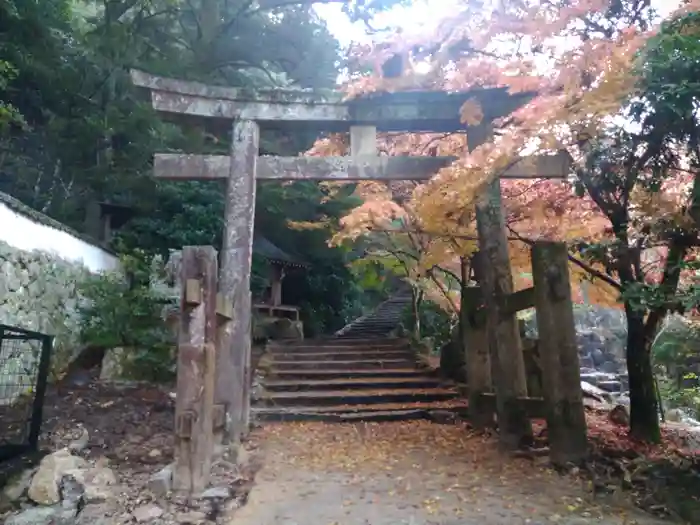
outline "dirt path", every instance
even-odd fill
[[[654,525],[668,522],[589,499],[583,481],[559,475],[528,460],[515,460],[499,455],[492,440],[469,434],[459,426],[415,422],[352,425],[294,424],[269,426],[257,431],[252,438],[258,442],[264,461],[246,505],[233,515],[231,525],[505,525],[513,524],[618,525],[626,524]]]

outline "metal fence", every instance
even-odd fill
[[[44,401],[48,378],[50,359],[53,342],[53,336],[0,324],[0,461],[37,449],[41,426]]]

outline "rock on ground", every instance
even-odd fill
[[[59,484],[63,476],[69,473],[87,467],[87,462],[83,458],[72,455],[68,449],[62,449],[43,458],[36,473],[32,479],[28,493],[30,499],[36,503],[43,505],[52,505],[60,502]]]
[[[162,508],[154,504],[148,504],[135,508],[132,514],[135,520],[140,523],[145,522],[150,522],[162,516],[164,512]]]
[[[64,509],[59,506],[52,506],[50,507],[36,507],[27,509],[20,513],[9,517],[4,523],[7,525],[74,525],[75,512],[71,509]]]

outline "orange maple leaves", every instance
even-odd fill
[[[392,91],[418,89],[451,90],[504,86],[512,93],[528,91],[537,92],[527,104],[493,122],[500,134],[468,150],[470,131],[481,131],[484,109],[472,98],[463,105],[460,117],[469,128],[464,135],[388,135],[380,137],[380,152],[391,155],[410,154],[454,155],[459,159],[425,184],[393,183],[388,186],[377,183],[360,183],[358,191],[366,202],[343,220],[343,228],[337,239],[393,229],[397,235],[420,235],[423,252],[415,263],[417,267],[453,266],[457,255],[466,255],[475,248],[474,206],[481,189],[522,154],[537,154],[565,148],[577,156],[577,138],[586,133],[592,136],[609,124],[636,89],[635,62],[640,49],[656,30],[630,15],[617,13],[618,20],[605,19],[611,0],[503,0],[488,7],[464,0],[446,19],[418,34],[401,33],[397,39],[372,47],[352,50],[356,59],[374,62],[397,52],[409,55],[418,48],[430,50],[422,59],[426,67],[412,69],[401,79],[383,79],[375,75],[355,77],[346,86],[349,97],[377,90]],[[510,237],[595,242],[609,236],[609,221],[589,198],[576,197],[568,181],[536,180],[509,180],[502,183],[504,205]],[[636,217],[680,221],[679,206],[687,198],[688,182],[680,174],[668,182],[668,191],[653,193],[635,191],[631,213]],[[529,273],[529,247],[514,240],[511,249],[515,276]],[[335,137],[316,144],[311,154],[344,154],[347,146],[343,138]],[[618,292],[602,284],[600,296],[605,302],[615,302]],[[665,254],[656,248],[650,256],[659,268]],[[578,267],[571,269],[576,281],[584,281],[584,272]],[[681,7],[685,10],[700,8],[700,0]]]

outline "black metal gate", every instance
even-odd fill
[[[37,450],[42,420],[42,414],[48,377],[53,340],[52,336],[15,327],[0,324],[0,461],[31,451]]]

